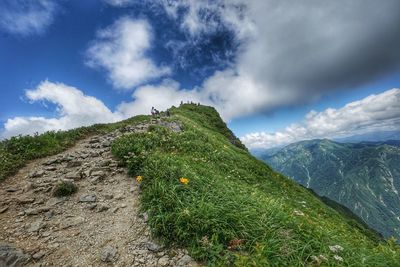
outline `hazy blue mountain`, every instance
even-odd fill
[[[321,140],[304,141],[291,144],[272,154],[258,155],[263,160],[276,170],[290,177],[304,186],[313,190],[318,194],[329,198],[347,207],[366,222],[370,226],[386,237],[393,236],[400,240],[400,141],[345,143],[340,143],[325,139]]]

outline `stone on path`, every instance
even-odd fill
[[[101,261],[106,262],[115,262],[118,258],[117,250],[113,247],[109,246],[106,246],[103,250],[100,257]]]
[[[79,198],[79,202],[95,202],[97,201],[97,197],[95,193],[91,193],[83,195]]]

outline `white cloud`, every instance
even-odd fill
[[[31,117],[17,117],[8,119],[4,125],[3,137],[8,137],[20,134],[32,134],[36,132],[40,133],[51,130],[64,130],[96,123],[102,123],[113,122],[122,119],[119,114],[114,114],[99,100],[93,97],[85,95],[79,89],[60,83],[54,83],[47,81],[43,81],[35,89],[26,91],[26,97],[31,101],[45,101],[50,102],[56,105],[58,114],[57,118]]]
[[[209,34],[217,31],[224,27],[228,28],[235,32],[238,38],[242,39],[255,30],[253,23],[249,17],[244,15],[246,2],[239,0],[231,0],[227,1],[223,0],[219,1],[205,0],[180,0],[176,1],[160,0],[158,2],[164,9],[169,16],[180,21],[181,25],[181,29],[187,31],[190,35],[195,36],[203,34]]]
[[[110,5],[118,7],[124,7],[129,5],[135,2],[132,0],[103,0]]]
[[[258,132],[245,135],[241,140],[250,148],[268,148],[307,139],[340,137],[376,131],[396,130],[400,130],[400,89],[392,89],[376,95],[371,95],[361,100],[349,103],[340,109],[329,108],[321,112],[311,111],[307,114],[301,123],[292,124],[283,130],[273,133]]]
[[[158,86],[150,85],[141,86],[134,92],[132,96],[135,101],[129,102],[124,102],[117,106],[117,113],[124,117],[128,117],[145,113],[149,114],[152,106],[160,110],[165,110],[173,105],[177,106],[182,101],[191,101],[200,102],[202,96],[195,90],[185,90],[181,89],[178,83],[174,81],[170,80],[165,80],[162,84]]]
[[[398,16],[399,2],[391,0],[379,3],[373,0],[337,1],[324,2],[318,1],[295,1],[257,0],[222,0],[218,1],[200,0],[182,0],[176,1],[160,0],[167,14],[178,21],[182,30],[194,39],[213,33],[224,27],[234,32],[236,41],[240,44],[233,66],[223,71],[219,71],[207,79],[199,90],[202,95],[212,97],[211,101],[224,115],[227,119],[269,111],[280,107],[291,106],[314,101],[326,93],[347,88],[354,88],[400,69],[400,52],[392,44],[400,42],[400,17]]]
[[[146,54],[151,46],[152,38],[152,31],[150,26],[145,20],[134,20],[127,17],[123,17],[118,20],[112,25],[97,32],[97,39],[93,41],[86,53],[87,59],[87,65],[91,67],[104,69],[108,73],[108,77],[114,87],[122,89],[131,89],[136,86],[163,76],[170,73],[170,68],[163,66],[157,66]]]
[[[132,101],[119,103],[114,112],[107,108],[103,102],[94,97],[85,95],[82,91],[74,87],[66,85],[62,83],[55,83],[47,81],[43,81],[34,89],[26,91],[26,98],[32,103],[39,101],[52,103],[56,105],[56,110],[57,116],[52,118],[36,117],[17,117],[8,119],[4,125],[4,129],[1,135],[2,139],[21,134],[32,134],[36,132],[42,133],[46,131],[55,130],[65,130],[97,123],[107,123],[122,120],[140,114],[150,114],[151,107],[155,107],[160,110],[164,110],[174,105],[179,105],[180,101],[201,101],[201,95],[195,90],[182,90],[177,82],[170,80],[165,80],[162,84],[157,86],[147,85],[139,87],[132,95]]]
[[[57,5],[54,1],[48,0],[34,0],[30,1],[18,0],[4,0],[6,1],[0,4],[0,28],[10,33],[23,36],[43,33],[48,26],[53,22],[55,14],[57,10]]]

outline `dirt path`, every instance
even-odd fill
[[[125,169],[118,167],[111,154],[110,145],[113,140],[124,133],[119,130],[103,136],[97,136],[81,141],[72,148],[58,155],[34,161],[19,171],[17,175],[9,178],[0,185],[0,266],[149,266],[198,266],[183,249],[164,249],[151,239],[146,222],[146,215],[138,212],[138,185],[135,180],[127,175]],[[54,186],[63,180],[74,182],[78,187],[78,192],[71,196],[60,198],[53,197]],[[140,125],[125,128],[125,132],[146,131],[149,125]],[[179,125],[169,124],[172,129],[179,131]]]

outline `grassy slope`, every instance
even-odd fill
[[[192,256],[211,265],[264,266],[297,266],[312,265],[312,256],[322,254],[328,259],[322,266],[400,266],[400,248],[392,241],[380,242],[375,239],[373,234],[350,218],[346,218],[324,204],[309,192],[285,177],[274,172],[266,165],[249,154],[226,127],[215,110],[209,107],[188,105],[171,109],[173,115],[171,119],[182,123],[185,130],[181,133],[174,133],[160,127],[153,127],[149,133],[128,135],[116,141],[113,145],[113,152],[129,169],[132,175],[139,175],[143,176],[141,198],[143,210],[149,213],[149,223],[155,235],[168,244],[175,244],[187,247]],[[341,245],[345,249],[339,254],[343,259],[343,263],[335,261],[328,245]],[[190,180],[187,185],[180,183],[181,176]],[[295,215],[297,211],[303,212],[304,216]]]
[[[40,135],[30,136],[20,136],[11,138],[0,142],[0,181],[13,174],[30,160],[56,154],[74,145],[78,141],[91,135],[105,133],[127,125],[141,122],[149,119],[149,116],[138,116],[133,118],[119,122],[110,124],[98,124],[87,127],[82,127],[67,131],[49,132]]]

